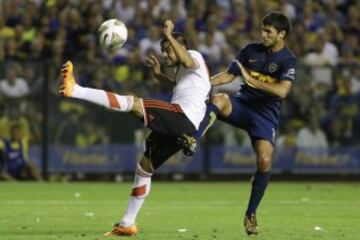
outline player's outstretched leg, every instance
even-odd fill
[[[214,124],[218,114],[219,114],[219,108],[214,104],[210,102],[210,103],[207,104],[207,110],[205,115],[201,123],[200,124],[199,129],[195,132],[194,137],[198,140],[200,140],[202,136],[206,135],[205,134],[212,125]]]
[[[67,61],[63,66],[61,70],[61,74],[62,82],[60,89],[60,94],[66,97],[76,98],[88,101],[105,107],[114,110],[122,112],[127,112],[134,111],[139,112],[132,106],[137,105],[142,105],[140,104],[134,104],[134,101],[140,101],[140,99],[129,96],[119,95],[111,92],[107,92],[103,90],[96,89],[83,87],[76,83],[73,71],[74,71],[74,67],[71,61]],[[141,113],[136,113],[136,115],[141,117]]]
[[[195,132],[193,136],[192,136],[185,134],[178,139],[181,146],[182,146],[183,152],[186,156],[191,156],[195,153],[197,148],[197,144],[200,140],[202,136],[204,136],[208,129],[214,124],[216,119],[219,112],[219,110],[217,106],[212,103],[208,103],[207,106],[207,110],[203,119],[199,126],[199,129]]]
[[[127,209],[123,217],[119,223],[115,224],[113,230],[104,234],[104,236],[110,236],[108,237],[119,236],[134,236],[137,234],[138,230],[135,224],[136,216],[137,216],[146,196],[150,193],[151,181],[152,174],[146,171],[138,164],[136,169],[134,182],[133,187]]]

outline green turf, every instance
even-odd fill
[[[258,214],[261,231],[261,235],[248,237],[244,232],[242,222],[250,188],[250,184],[245,182],[235,183],[161,183],[155,182],[152,186],[152,192],[145,203],[137,221],[140,231],[135,239],[154,240],[187,240],[212,240],[253,239],[265,240],[272,239],[280,240],[331,239],[337,240],[346,239],[353,240],[360,239],[360,191],[359,184],[354,183],[334,184],[312,183],[272,183],[269,188]],[[111,229],[111,224],[121,216],[126,205],[131,184],[127,183],[11,183],[0,182],[0,240],[8,240],[97,239],[105,239],[102,234]],[[179,232],[178,229],[186,229],[186,232]]]

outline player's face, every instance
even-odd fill
[[[21,136],[20,129],[16,128],[12,128],[11,131],[11,136],[12,140],[17,141],[21,139]]]
[[[162,55],[164,59],[167,66],[170,67],[176,66],[178,62],[178,60],[173,48],[171,46],[169,42],[164,42],[161,47]]]
[[[282,32],[278,32],[273,26],[266,25],[264,26],[263,24],[262,29],[262,36],[263,44],[267,47],[272,47],[278,44],[280,42],[278,41],[283,41],[283,38],[284,36]]]

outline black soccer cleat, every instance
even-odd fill
[[[245,216],[244,221],[244,226],[245,230],[248,235],[253,235],[251,234],[257,235],[259,232],[259,228],[257,222],[256,215],[254,214],[252,214],[248,216]]]
[[[182,148],[184,155],[189,156],[193,156],[197,149],[197,143],[196,139],[192,136],[186,135],[188,134],[183,134],[182,136],[178,137],[178,142],[179,144]]]

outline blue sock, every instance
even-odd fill
[[[254,176],[254,179],[252,183],[252,189],[247,211],[246,210],[246,215],[248,216],[252,214],[255,214],[258,207],[267,187],[269,180],[270,176],[270,172],[263,172],[257,171]]]
[[[216,105],[215,105],[212,103],[208,103],[207,106],[207,110],[203,119],[199,126],[199,128],[196,132],[195,130],[194,137],[197,139],[195,140],[200,140],[200,139],[213,124],[214,123],[219,112],[219,110]]]

